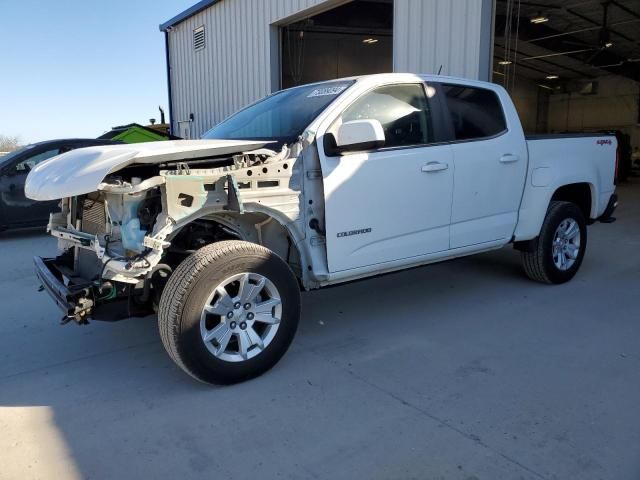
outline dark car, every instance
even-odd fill
[[[118,144],[122,142],[97,139],[68,139],[46,141],[32,144],[0,157],[0,232],[9,229],[43,226],[47,224],[50,212],[56,210],[59,201],[39,202],[28,199],[24,193],[25,181],[30,170],[36,165],[50,158],[74,149],[92,146]]]

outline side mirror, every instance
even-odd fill
[[[370,150],[382,147],[385,143],[385,136],[383,128],[380,122],[374,119],[369,119],[365,120],[357,120],[344,123],[339,127],[335,141],[336,153],[350,152]]]

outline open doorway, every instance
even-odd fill
[[[393,70],[393,0],[355,0],[351,2],[281,27],[281,84],[283,88],[342,77],[389,72]]]
[[[640,11],[637,0],[586,0],[568,5],[565,1],[528,2],[515,0],[497,0],[493,79],[507,88],[513,98],[526,133],[609,132],[615,134],[618,140],[620,156],[619,178],[624,179],[632,171],[632,151],[640,146],[640,27]]]

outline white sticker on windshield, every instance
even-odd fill
[[[337,95],[344,91],[348,86],[334,86],[336,87],[331,87],[319,88],[314,90],[309,94],[307,98],[310,98],[324,96],[330,96]]]

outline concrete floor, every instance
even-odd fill
[[[12,234],[0,237],[0,288],[2,303],[0,330],[0,479],[248,478],[415,479],[639,479],[640,470],[640,184],[620,188],[622,200],[617,224],[591,226],[587,257],[578,276],[569,284],[553,287],[531,283],[522,274],[517,253],[508,249],[303,295],[302,327],[290,351],[275,369],[259,379],[233,387],[211,388],[195,383],[173,365],[163,351],[153,318],[111,324],[93,323],[87,327],[57,325],[59,314],[45,293],[37,293],[30,255],[54,253],[54,241],[40,233]]]

